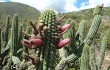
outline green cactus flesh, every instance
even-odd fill
[[[100,15],[96,15],[94,18],[90,28],[88,33],[85,39],[84,38],[84,43],[87,43],[89,46],[91,44],[93,39],[96,34],[101,23],[101,16]]]
[[[43,58],[47,61],[45,62],[44,60],[44,65],[46,62],[46,70],[50,70],[55,68],[53,67],[57,64],[55,63],[56,57],[56,51],[55,46],[57,42],[58,44],[59,39],[58,41],[59,38],[54,38],[57,37],[58,37],[58,33],[57,26],[58,24],[56,20],[56,15],[54,11],[50,10],[48,10],[44,11],[44,12],[41,16],[40,22],[41,21],[42,21],[44,26],[48,28],[48,31],[46,35],[45,36],[47,37],[44,38],[45,46],[43,46],[47,49],[45,49],[45,53],[48,53],[42,56],[46,56]]]

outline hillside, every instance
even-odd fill
[[[38,10],[28,5],[23,4],[14,2],[0,2],[0,11],[2,18],[0,20],[0,25],[2,21],[2,23],[5,23],[6,16],[8,15],[13,16],[13,14],[19,14],[19,15],[20,19],[19,17],[20,21],[26,21],[30,19],[36,20],[38,17],[40,13]],[[75,12],[76,11],[65,13],[63,13],[67,15],[66,18],[66,19],[71,18],[75,20],[75,21],[79,23],[82,19],[85,19],[88,23],[92,23],[89,21],[91,21],[93,17],[92,12],[93,14],[93,9],[84,9],[86,10],[82,10]],[[103,18],[106,22],[110,22],[110,12],[109,14],[110,10],[110,7],[106,7],[102,10],[104,11],[103,14]],[[59,15],[61,15],[60,13]]]
[[[20,21],[23,17],[24,18],[26,19],[24,20],[23,18],[23,20],[24,22],[26,20],[29,19],[33,19],[33,20],[37,19],[38,15],[39,17],[40,12],[36,9],[28,5],[23,4],[14,2],[0,2],[0,7],[1,19],[3,23],[7,15],[13,16],[13,14],[18,14],[20,18]]]
[[[65,18],[71,18],[77,21],[78,22],[79,22],[83,19],[87,20],[85,21],[91,21],[89,20],[93,18],[92,12],[93,14],[93,9],[84,9],[86,10],[82,10],[75,12],[64,13],[68,16]],[[103,13],[103,19],[107,21],[110,21],[110,7],[104,7],[103,10],[102,15]]]

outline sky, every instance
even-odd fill
[[[104,6],[110,6],[110,0],[0,0],[0,2],[17,2],[29,5],[37,9],[42,12],[44,10],[48,8],[50,8],[56,10],[58,12],[68,12],[77,11],[81,10],[95,7],[97,5],[101,5],[103,2]]]

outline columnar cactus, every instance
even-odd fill
[[[100,5],[97,5],[95,9],[94,10],[93,14],[94,16],[97,15],[102,15],[103,5],[104,4]]]
[[[101,16],[100,15],[96,15],[95,17],[94,15],[94,18],[90,28],[86,38],[84,39],[84,43],[88,43],[86,44],[91,45],[93,39],[96,34],[101,23]]]
[[[69,18],[63,26],[62,22],[61,22],[65,15],[59,19],[58,20],[54,11],[50,9],[43,12],[40,17],[36,26],[32,21],[29,21],[30,27],[28,24],[27,28],[25,25],[24,27],[22,23],[26,23],[24,22],[23,22],[20,24],[18,24],[18,16],[19,15],[15,14],[12,20],[11,35],[11,36],[8,41],[9,23],[9,15],[7,18],[6,31],[6,37],[3,42],[2,39],[2,31],[0,27],[0,66],[3,68],[0,68],[0,69],[4,70],[8,69],[9,70],[13,69],[18,70],[65,70],[72,69],[76,68],[76,69],[80,68],[80,70],[100,70],[102,64],[103,58],[104,60],[104,55],[107,45],[106,45],[108,41],[107,41],[109,33],[102,39],[101,52],[101,54],[97,65],[95,62],[95,52],[94,54],[95,46],[93,45],[91,45],[94,38],[96,34],[101,23],[101,16],[100,16],[102,9],[103,6],[98,6],[96,10],[95,8],[94,14],[94,18],[88,33],[87,36],[83,33],[85,33],[85,25],[86,21],[84,20],[82,20],[77,31],[77,33],[75,27],[76,22],[74,20],[70,19]],[[3,45],[3,43],[6,39],[6,43],[4,48],[2,52],[1,53],[1,48]],[[81,58],[81,62],[79,61]],[[78,63],[74,63],[77,61]],[[24,30],[25,28],[27,29],[26,30]],[[109,31],[110,30],[106,31],[109,32]],[[59,61],[60,59],[60,63]]]
[[[6,47],[7,42],[8,44],[9,32],[9,28],[10,20],[10,16],[8,15],[6,19],[6,23],[5,32],[5,43],[4,47]]]
[[[41,21],[45,24],[43,24],[46,29],[47,26],[48,30],[48,31],[45,38],[45,45],[47,46],[45,46],[47,49],[46,53],[47,51],[48,55],[47,53],[48,56],[47,58],[48,58],[47,66],[48,68],[46,69],[52,69],[52,66],[54,69],[54,64],[51,63],[54,63],[55,57],[56,59],[56,55],[55,52],[56,54],[56,49],[54,48],[58,48],[58,49],[62,47],[68,43],[69,41],[69,39],[62,40],[60,43],[61,33],[64,32],[66,30],[68,30],[66,29],[70,27],[70,25],[68,25],[61,27],[61,24],[57,22],[55,12],[51,10],[47,10],[49,11],[45,11],[43,15],[44,16],[40,16],[43,17],[39,20],[43,20]]]
[[[39,20],[38,26],[36,28],[32,22],[30,22],[30,23],[33,28],[33,33],[29,39],[28,40],[24,39],[23,41],[23,45],[28,48],[38,48],[42,51],[39,52],[40,56],[39,54],[41,62],[40,66],[40,70],[45,70],[54,69],[54,68],[56,64],[55,59],[56,61],[57,56],[56,53],[57,49],[59,49],[63,47],[67,44],[68,44],[70,40],[71,39],[67,38],[61,41],[61,38],[64,33],[69,29],[71,25],[69,24],[67,24],[63,26],[61,26],[61,24],[59,20],[57,20],[55,12],[52,10],[48,10],[44,11],[41,15],[41,16]]]
[[[1,43],[2,37],[2,32],[0,27],[0,53],[1,55],[1,51],[2,41]]]
[[[81,56],[82,50],[85,44],[89,45],[90,46],[91,45],[95,35],[96,35],[96,34],[101,23],[101,16],[99,15],[95,15],[92,23],[88,33],[86,37],[81,44],[80,44],[78,49],[77,50],[77,54],[72,53],[72,54],[68,56],[65,60],[61,60],[59,64],[57,65],[56,70],[63,70],[61,69],[65,68],[65,66],[69,63],[73,62],[79,58]]]
[[[87,45],[85,45],[83,49],[82,56],[81,57],[81,61],[80,70],[89,70],[89,46]]]
[[[91,70],[97,70],[96,62],[95,53],[95,45],[92,44],[89,48],[90,60],[90,66]]]
[[[81,20],[80,24],[79,25],[78,30],[76,34],[79,34],[79,39],[81,42],[79,43],[82,43],[85,37],[85,27],[86,21],[85,20]]]
[[[98,63],[97,67],[98,65],[98,70],[101,70],[102,63],[104,59],[105,53],[105,51],[107,47],[107,38],[105,37],[102,38],[102,43],[100,49],[100,58],[98,59]]]
[[[19,15],[15,14],[12,21],[12,25],[11,36],[11,41],[12,43],[10,48],[12,49],[10,51],[12,55],[16,55],[17,49],[16,47],[18,47],[18,16]]]
[[[68,48],[68,51],[66,52],[69,52],[68,55],[72,53],[75,53],[75,51],[77,48],[75,45],[75,23],[77,23],[73,20],[69,21],[71,20],[69,18],[66,23],[66,24],[70,24],[71,26],[71,27],[63,36],[63,38],[68,38],[66,37],[70,38],[70,42],[67,46],[66,48]],[[74,46],[74,47],[73,48],[73,46]]]

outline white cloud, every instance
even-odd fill
[[[82,7],[78,8],[74,5],[80,0],[11,0],[9,1],[16,2],[17,2],[30,5],[30,6],[34,7],[39,10],[42,11],[45,9],[50,8],[57,10],[55,11],[63,12],[67,12],[76,11],[84,9],[91,8],[96,7],[94,6],[99,5],[103,3],[104,3],[104,6],[110,6],[110,0],[89,0],[88,2],[84,2],[79,5]],[[6,2],[6,0],[0,0],[0,2]]]
[[[66,4],[65,7],[65,11],[68,12],[74,11],[78,11],[78,7],[77,9],[76,6],[70,4]]]
[[[74,4],[78,1],[76,0],[67,0],[65,6],[65,8],[64,8],[66,12],[77,11],[78,11],[78,9]]]
[[[101,3],[104,3],[104,6],[110,6],[110,0],[102,0]]]
[[[80,8],[78,9],[80,10],[85,9],[92,8],[98,5],[101,5],[103,2],[104,6],[110,6],[110,0],[89,0],[89,2],[84,2],[82,3]],[[85,3],[87,3],[89,4],[85,6]]]
[[[7,1],[1,0],[0,1],[1,2],[5,2]]]
[[[25,4],[27,4],[36,8],[40,10],[42,10],[47,7],[47,6],[51,4],[50,0],[10,0],[13,2],[17,2]]]
[[[78,10],[74,5],[74,3],[78,0],[30,0],[32,1],[28,0],[10,0],[13,2],[18,2],[30,5],[31,6],[36,8],[41,11],[47,8],[51,8],[57,10],[55,11],[64,12],[74,11]]]

